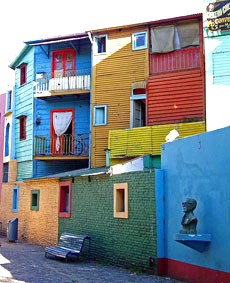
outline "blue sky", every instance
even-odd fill
[[[29,0],[9,0],[0,2],[0,32],[1,36],[0,53],[0,94],[13,87],[14,81],[14,72],[7,67],[19,53],[24,46],[23,41],[37,39],[86,31],[87,30],[142,22],[168,18],[176,16],[182,16],[203,12],[203,0],[197,0],[190,1],[182,0],[165,0],[161,1],[153,0],[118,0],[114,1],[106,0],[86,0],[82,1],[76,0],[41,0],[37,1]]]

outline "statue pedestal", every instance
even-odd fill
[[[208,245],[211,241],[211,234],[185,234],[177,233],[179,234],[174,234],[174,240],[195,250],[199,252],[202,252],[206,250]]]

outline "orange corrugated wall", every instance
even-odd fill
[[[148,82],[147,93],[147,124],[150,125],[164,124],[177,123],[196,120],[199,121],[204,121],[205,117],[203,75],[200,69],[195,69],[191,70],[187,70],[155,75],[151,75]]]

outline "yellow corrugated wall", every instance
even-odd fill
[[[143,27],[113,31],[108,32],[107,53],[93,56],[92,106],[92,137],[91,160],[91,164],[92,168],[106,165],[105,156],[105,149],[108,148],[108,140],[109,130],[129,128],[130,124],[130,107],[131,83],[137,81],[147,80],[149,72],[148,61],[148,49],[132,51],[132,33],[147,30],[147,28],[143,26]],[[103,105],[107,104],[107,125],[103,126],[93,126],[93,107],[96,105]],[[100,34],[107,34],[103,32]]]
[[[205,122],[194,122],[192,123],[184,123],[176,124],[160,125],[129,129],[121,130],[113,130],[109,132],[109,140],[110,158],[114,158],[124,156],[137,156],[146,154],[161,155],[161,144],[165,142],[165,138],[171,130],[176,129],[179,133],[180,136],[177,138],[181,138],[205,132]]]

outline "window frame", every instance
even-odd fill
[[[39,202],[40,194],[40,190],[31,190],[31,204],[30,209],[33,210],[38,211],[39,209]],[[37,205],[33,205],[33,195],[37,195]]]
[[[132,34],[132,50],[138,50],[147,49],[148,44],[147,39],[148,39],[148,35],[147,31],[143,31],[141,32],[137,32]],[[145,34],[145,44],[142,46],[137,47],[136,44],[136,39],[138,35],[142,35],[140,34]]]
[[[24,85],[25,83],[26,85],[27,79],[27,63],[25,63],[21,65],[20,68],[20,86]],[[23,74],[24,72],[24,76]]]
[[[95,54],[99,55],[104,54],[106,54],[108,51],[108,34],[104,34],[100,35],[95,35],[94,38],[94,50]],[[105,37],[105,51],[103,52],[98,52],[98,39],[101,38],[102,38]]]
[[[51,77],[54,78],[55,66],[55,57],[56,55],[61,54],[62,56],[62,60],[63,76],[61,77],[65,77],[66,68],[65,70],[66,62],[66,56],[64,56],[68,53],[71,53],[73,55],[72,64],[73,68],[72,71],[75,71],[75,50],[71,48],[68,48],[64,49],[52,51],[51,56]],[[73,73],[72,75],[74,76],[75,74]]]
[[[71,214],[71,181],[63,181],[65,182],[60,182],[59,185],[59,195],[58,212],[58,216],[64,218],[70,218]],[[68,207],[68,212],[65,212],[61,211],[62,201],[61,197],[62,193],[62,187],[67,187],[69,188],[69,192]]]
[[[20,141],[25,140],[26,140],[26,116],[24,115],[22,116],[20,116],[19,119],[19,139]]]
[[[13,186],[12,191],[12,212],[18,212],[18,206],[19,190],[19,186]],[[15,200],[15,195],[14,193],[16,190],[16,198]],[[14,207],[14,204],[16,204],[16,207]]]
[[[2,183],[8,183],[9,175],[9,162],[5,162],[4,164],[3,162],[3,170]]]
[[[114,218],[122,218],[127,219],[128,217],[128,183],[117,183],[115,184],[114,185],[114,215],[113,213]],[[124,206],[124,211],[117,211],[117,207],[119,200],[118,194],[118,190],[122,190],[120,189],[124,190],[124,200],[123,198]]]
[[[93,126],[102,126],[107,125],[107,105],[95,105],[94,107],[93,122]],[[104,123],[96,124],[96,110],[99,108],[104,108]]]

